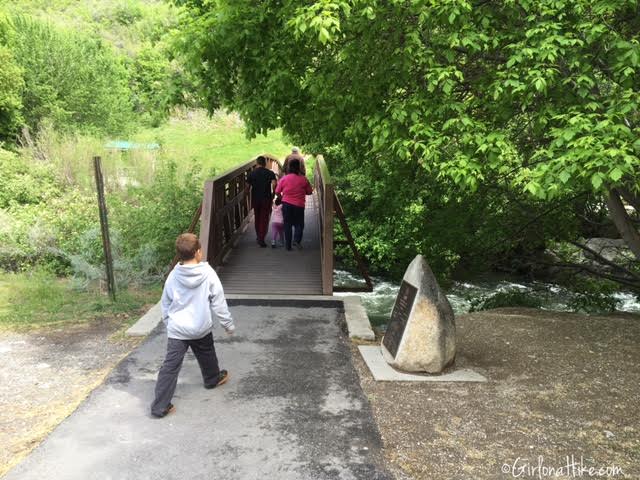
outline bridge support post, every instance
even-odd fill
[[[314,178],[316,197],[319,203],[319,221],[321,245],[321,264],[322,286],[323,295],[333,295],[334,242],[333,236],[334,218],[334,187],[326,164],[322,155],[316,156],[316,163],[314,171]]]
[[[333,241],[334,213],[334,186],[326,183],[325,188],[323,202],[323,207],[325,214],[325,218],[322,226],[323,230],[322,235],[323,240],[322,247],[322,273],[323,295],[333,295],[334,246]]]

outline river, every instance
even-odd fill
[[[445,292],[456,314],[461,314],[469,311],[472,300],[497,292],[517,289],[539,299],[542,308],[547,310],[564,311],[571,311],[569,305],[574,293],[559,285],[541,282],[529,282],[498,279],[485,279],[470,281],[454,281]],[[400,284],[377,277],[373,277],[374,291],[367,293],[338,293],[334,295],[359,295],[373,325],[378,326],[384,326],[388,321]],[[625,312],[640,313],[640,302],[636,296],[627,292],[617,292],[614,296],[617,301],[616,310]],[[362,280],[348,272],[339,270],[334,272],[334,281],[336,285],[362,285]]]

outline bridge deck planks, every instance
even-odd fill
[[[257,245],[254,225],[252,221],[222,265],[216,268],[222,283],[225,293],[235,294],[312,295],[322,295],[322,287],[320,245],[317,204],[315,194],[307,197],[307,204],[305,210],[305,226],[301,250],[286,251],[284,247],[271,248],[271,227],[266,239],[268,248],[261,248]]]

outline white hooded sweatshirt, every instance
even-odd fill
[[[161,302],[162,318],[167,328],[167,334],[169,338],[184,340],[192,340],[201,338],[208,334],[213,329],[213,317],[216,317],[225,330],[234,331],[235,327],[225,299],[221,283],[216,273],[206,261],[196,264],[177,264],[166,279]]]

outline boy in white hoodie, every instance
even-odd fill
[[[159,419],[176,410],[171,401],[175,391],[178,377],[186,351],[191,348],[201,369],[205,388],[211,389],[223,384],[229,379],[228,371],[219,369],[212,335],[213,317],[217,318],[228,334],[232,334],[235,327],[224,296],[223,288],[217,275],[207,262],[202,262],[202,254],[200,242],[194,234],[181,234],[176,241],[176,249],[180,261],[171,272],[166,280],[161,300],[162,318],[167,328],[168,341],[166,358],[159,372],[155,390],[155,399],[151,406],[151,414]]]

